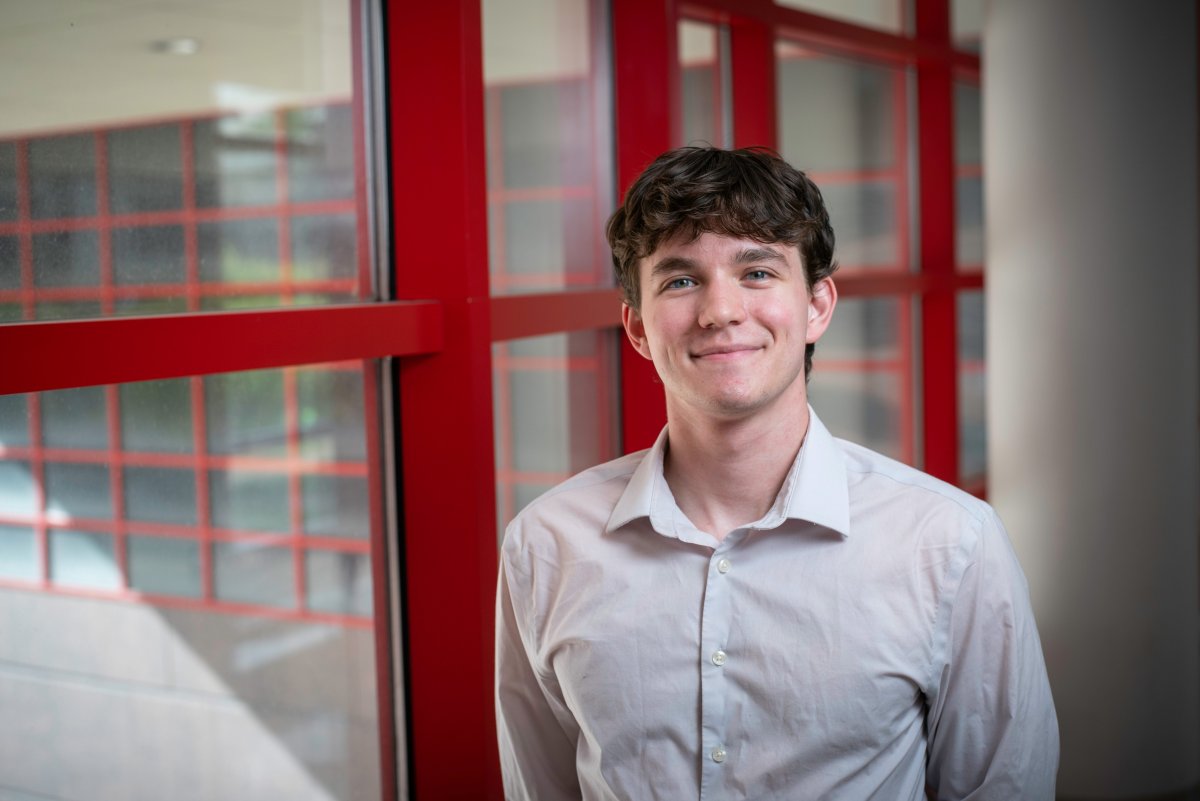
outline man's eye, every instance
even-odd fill
[[[694,285],[695,283],[693,279],[686,277],[680,277],[671,280],[666,285],[666,289],[673,289],[686,288]]]
[[[752,270],[745,275],[748,279],[757,281],[764,280],[770,277],[770,273],[765,270]]]

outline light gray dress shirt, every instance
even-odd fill
[[[666,429],[652,448],[585,471],[532,502],[509,526],[502,549],[497,610],[497,721],[506,796],[510,799],[826,799],[924,800],[927,781],[939,799],[1052,800],[1058,759],[1057,723],[1025,580],[1000,521],[988,504],[918,471],[830,435],[814,414],[805,441],[767,515],[719,541],[696,528],[679,509],[663,476]]]

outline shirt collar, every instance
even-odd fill
[[[840,447],[809,406],[809,424],[805,439],[772,506],[761,519],[751,524],[750,528],[765,529],[776,528],[788,519],[807,521],[839,533],[844,537],[849,536],[849,502],[846,472]],[[685,529],[693,529],[677,505],[664,476],[663,466],[669,428],[665,427],[639,464],[613,510],[606,527],[606,532],[612,532],[639,518],[648,518],[653,528],[660,534],[690,540]]]

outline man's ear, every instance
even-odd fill
[[[815,343],[827,329],[832,319],[837,300],[837,290],[832,278],[827,277],[820,280],[812,287],[809,298],[806,343]]]
[[[635,350],[646,359],[652,358],[650,349],[647,342],[644,323],[638,311],[626,303],[622,303],[622,322],[626,333]]]

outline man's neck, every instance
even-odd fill
[[[771,507],[804,440],[809,422],[807,404],[800,403],[775,414],[754,416],[744,420],[723,420],[677,408],[668,403],[668,450],[665,462],[665,477],[679,507],[693,524],[719,541],[732,531],[764,516]]]

